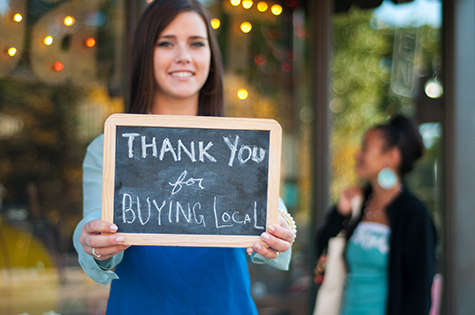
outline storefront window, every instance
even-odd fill
[[[307,13],[303,3],[296,1],[234,1],[227,0],[220,2],[209,2],[209,9],[219,26],[216,30],[223,57],[225,73],[225,97],[226,115],[236,117],[271,118],[277,120],[283,128],[283,134],[281,180],[281,195],[290,213],[296,218],[298,229],[298,237],[293,246],[293,256],[290,272],[279,271],[265,266],[250,264],[252,294],[261,314],[305,314],[308,308],[307,302],[310,283],[310,272],[308,264],[308,241],[312,239],[310,235],[311,174],[310,137],[313,112],[309,99],[309,75],[307,71],[309,60],[309,40]]]
[[[82,162],[87,144],[102,131],[104,119],[111,113],[124,110],[121,92],[123,76],[125,15],[123,1],[65,1],[7,0],[0,2],[0,255],[0,314],[87,314],[90,308],[101,309],[104,299],[102,285],[96,285],[85,277],[78,265],[72,242],[72,233],[82,214]]]
[[[332,118],[331,149],[332,174],[331,193],[334,201],[344,188],[357,184],[357,179],[354,171],[355,153],[359,146],[364,131],[375,124],[382,123],[392,115],[401,114],[414,119],[419,125],[419,130],[423,139],[426,152],[408,179],[406,183],[428,207],[440,232],[442,227],[441,190],[441,146],[443,102],[441,97],[443,93],[442,80],[441,34],[442,6],[441,1],[414,0],[403,4],[395,4],[396,1],[384,0],[382,5],[374,9],[362,9],[354,6],[343,12],[336,12],[333,17],[333,51],[331,67],[332,77],[332,99],[329,105]]]
[[[126,23],[137,18],[125,9],[127,2],[118,0],[65,1],[61,0],[5,0],[0,2],[0,314],[104,314],[109,288],[91,281],[79,267],[72,243],[72,232],[82,217],[82,163],[87,145],[102,132],[105,119],[112,113],[124,111],[123,86],[126,58],[126,34],[133,26]],[[307,309],[307,292],[310,282],[307,252],[310,226],[311,182],[310,130],[313,119],[308,87],[309,39],[306,7],[297,0],[275,1],[203,1],[211,13],[222,52],[225,72],[225,103],[227,116],[238,117],[273,118],[283,127],[283,139],[281,195],[298,226],[298,237],[294,246],[290,272],[279,271],[271,267],[250,264],[252,293],[261,314],[303,314]],[[138,8],[145,7],[150,1],[142,0]]]

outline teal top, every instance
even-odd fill
[[[371,222],[360,222],[348,242],[345,254],[348,267],[348,273],[346,281],[341,314],[344,315],[382,315],[386,313],[386,307],[388,296],[388,269],[389,247],[390,227],[382,224]]]

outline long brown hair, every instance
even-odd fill
[[[136,28],[131,53],[131,58],[129,67],[128,94],[126,101],[126,112],[143,114],[151,112],[152,108],[155,82],[153,63],[153,52],[159,35],[174,19],[179,13],[192,11],[200,15],[206,24],[211,54],[210,71],[207,79],[199,93],[198,110],[198,116],[224,116],[223,95],[223,71],[221,61],[221,56],[215,33],[210,26],[208,14],[204,7],[197,0],[155,0],[148,7],[141,16]]]

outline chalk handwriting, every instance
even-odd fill
[[[131,195],[127,193],[124,193],[122,207],[122,219],[124,224],[130,224],[134,223],[137,217],[136,212],[138,213],[139,222],[142,226],[147,224],[152,216],[151,209],[152,209],[151,204],[154,205],[158,213],[158,225],[161,226],[162,224],[161,218],[162,210],[166,204],[166,200],[163,200],[161,206],[159,207],[157,202],[154,198],[150,203],[150,196],[146,198],[147,204],[148,216],[145,222],[142,217],[142,213],[141,204],[139,196],[136,196],[136,211],[133,207],[134,203]],[[189,202],[186,205],[187,212],[181,202],[177,201],[170,201],[168,209],[168,219],[169,223],[179,223],[182,216],[185,219],[186,223],[202,225],[206,227],[205,217],[201,214],[197,215],[196,212],[202,209],[201,203],[195,202],[192,206]],[[173,211],[175,208],[175,217],[176,221],[173,221]]]
[[[213,208],[215,223],[216,228],[229,228],[234,226],[234,223],[239,224],[245,224],[253,222],[252,221],[250,216],[247,212],[242,219],[243,220],[239,220],[240,211],[235,210],[230,216],[230,212],[224,211],[220,217],[218,216],[217,203],[217,197],[214,197]],[[257,225],[257,202],[254,202],[254,229],[264,229],[264,227]],[[220,219],[222,222],[220,225]]]
[[[128,193],[124,193],[122,201],[122,220],[124,224],[133,224],[136,220],[142,226],[149,224],[151,218],[155,218],[151,211],[154,207],[158,216],[157,222],[159,227],[163,225],[162,214],[167,217],[165,224],[194,224],[206,226],[205,216],[213,216],[215,224],[215,228],[219,229],[224,228],[231,228],[236,225],[244,225],[248,224],[252,225],[254,229],[261,230],[265,230],[264,226],[258,224],[257,210],[257,201],[253,201],[253,209],[248,213],[238,210],[228,210],[224,211],[218,208],[218,197],[213,197],[212,211],[205,211],[200,202],[184,202],[169,200],[163,200],[160,207],[158,201],[147,196],[146,200],[147,206],[142,205],[139,195],[134,197]],[[168,210],[163,211],[168,202]],[[132,202],[135,198],[136,202]]]
[[[140,140],[141,157],[145,159],[147,156],[150,148],[152,151],[152,156],[159,159],[162,162],[168,153],[175,162],[182,160],[182,156],[186,155],[193,163],[199,160],[201,162],[205,162],[205,160],[212,162],[217,162],[216,158],[211,155],[209,151],[213,145],[213,142],[209,142],[205,145],[204,141],[198,141],[198,154],[196,154],[195,147],[195,142],[194,140],[190,142],[189,149],[184,145],[181,139],[178,139],[176,149],[169,138],[163,138],[159,154],[158,151],[158,146],[156,137],[151,137],[151,142],[147,142],[147,136],[142,136],[138,133],[123,133],[122,138],[128,138],[127,147],[128,145],[128,158],[134,158],[135,154],[134,150],[136,147],[135,138],[140,137],[141,141]],[[181,155],[183,151],[185,154]],[[198,159],[197,159],[196,155],[198,155]]]
[[[242,144],[238,152],[238,148],[239,136],[236,136],[234,142],[231,142],[227,136],[223,136],[224,141],[230,150],[230,157],[228,162],[228,166],[233,166],[237,151],[237,157],[238,161],[242,164],[244,164],[250,160],[250,159],[258,164],[264,160],[266,154],[266,150],[262,148],[254,146],[251,148],[250,146]]]
[[[205,189],[202,185],[203,178],[193,179],[195,178],[190,178],[186,181],[187,172],[185,169],[178,178],[176,182],[174,183],[169,182],[170,185],[173,186],[172,195],[176,194],[177,193],[182,189],[183,185],[190,186],[191,186],[196,183],[198,183],[199,188],[204,189]]]

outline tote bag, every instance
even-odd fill
[[[318,291],[313,315],[338,315],[340,311],[345,281],[347,273],[346,265],[344,257],[344,253],[346,246],[346,237],[344,231],[341,231],[336,237],[330,238],[327,247],[327,258],[324,279]],[[352,208],[352,213],[350,223],[357,218],[361,209],[362,197],[360,196],[356,196],[351,200]]]

